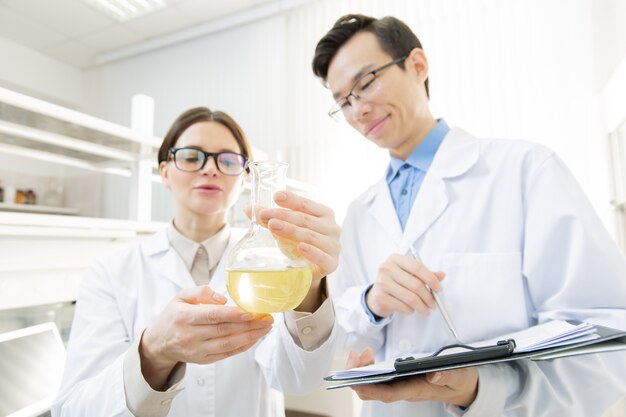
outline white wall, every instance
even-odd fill
[[[342,1],[318,0],[277,16],[87,71],[86,111],[122,124],[128,124],[130,97],[137,92],[154,96],[156,103],[156,135],[163,134],[173,119],[184,109],[200,104],[228,111],[241,123],[255,145],[267,151],[271,158],[284,159],[291,163],[290,176],[319,185],[321,200],[334,205],[340,219],[348,202],[364,187],[381,176],[386,162],[386,153],[369,145],[345,126],[335,125],[325,115],[331,98],[311,73],[310,62],[316,42],[340,15],[349,12],[361,12],[378,16],[397,15],[407,22],[422,40],[431,64],[432,106],[435,114],[478,135],[523,138],[540,142],[555,149],[572,169],[603,219],[610,224],[609,183],[594,56],[593,4],[591,0],[484,0],[468,2],[461,0],[424,0],[419,2],[360,0]]]
[[[175,117],[191,106],[203,105],[227,111],[240,122],[253,138],[255,146],[274,153],[283,142],[276,139],[284,137],[284,117],[273,104],[284,100],[286,94],[285,67],[284,39],[286,35],[282,17],[272,17],[265,20],[172,46],[156,51],[87,71],[87,92],[85,105],[86,109],[115,122],[128,125],[130,121],[130,94],[144,93],[155,98],[155,134],[163,135]]]
[[[17,44],[7,39],[0,37],[0,54],[1,58],[0,71],[0,85],[17,91],[72,108],[81,107],[83,100],[83,72],[79,69],[53,59],[38,52]]]
[[[607,83],[619,64],[626,56],[626,2],[622,0],[604,0],[593,2],[594,36],[595,44],[594,59],[597,69],[597,85],[601,88]]]

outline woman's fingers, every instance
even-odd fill
[[[177,294],[177,298],[189,304],[224,304],[228,301],[224,296],[216,292],[206,285],[196,287],[186,288],[182,290]]]

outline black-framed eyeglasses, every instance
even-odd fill
[[[372,97],[380,88],[380,84],[377,75],[384,70],[405,60],[408,56],[403,56],[388,63],[363,75],[355,82],[350,91],[349,94],[341,98],[335,103],[333,104],[328,112],[328,115],[335,120],[340,121],[344,119],[346,112],[352,107],[351,97],[358,101]]]
[[[216,152],[207,152],[197,148],[191,147],[185,147],[181,148],[170,148],[169,153],[177,169],[186,172],[196,172],[203,169],[210,157],[213,157],[218,170],[225,175],[235,176],[240,174],[246,169],[248,161],[248,157],[242,154],[228,151]]]

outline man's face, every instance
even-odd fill
[[[375,92],[360,100],[350,97],[351,105],[344,108],[344,115],[349,124],[367,138],[380,147],[389,150],[390,154],[405,159],[423,136],[420,128],[427,117],[431,117],[428,108],[428,101],[423,83],[427,76],[427,64],[421,50],[414,50],[405,61],[405,69],[394,65],[378,73],[376,77],[379,84]],[[362,32],[355,35],[339,49],[329,66],[327,77],[327,82],[335,100],[340,100],[349,94],[355,83],[363,75],[387,64],[394,59],[382,49],[373,33]]]

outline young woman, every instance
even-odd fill
[[[243,236],[243,231],[230,228],[226,220],[228,211],[239,197],[250,156],[250,147],[244,134],[236,122],[225,113],[201,107],[186,111],[177,118],[164,139],[158,155],[161,178],[176,202],[175,217],[166,229],[124,252],[91,268],[82,283],[69,344],[66,368],[61,389],[52,411],[53,416],[196,416],[271,417],[284,415],[281,395],[271,388],[284,392],[303,392],[315,388],[330,368],[335,337],[333,310],[326,293],[324,277],[336,268],[339,249],[339,229],[329,208],[289,192],[279,192],[274,198],[282,208],[263,210],[260,218],[275,234],[298,243],[298,249],[313,265],[314,281],[306,298],[297,310],[278,315],[250,314],[236,307],[226,306],[224,262],[229,249]]]

